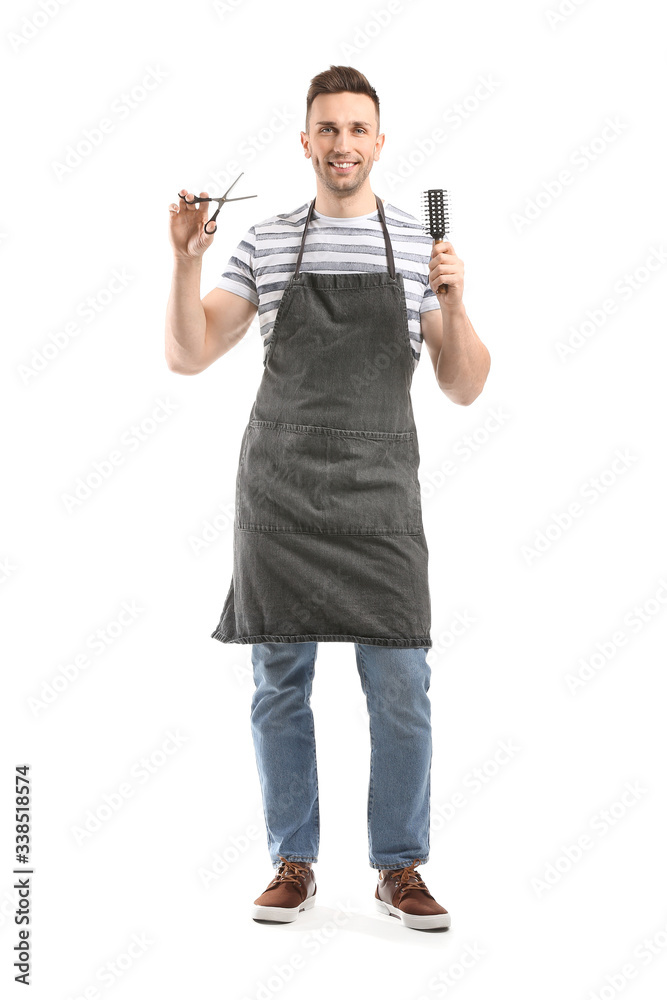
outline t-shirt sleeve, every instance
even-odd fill
[[[257,305],[259,301],[254,268],[255,238],[255,228],[251,227],[239,243],[235,251],[230,258],[216,285],[216,286],[233,292]]]
[[[427,282],[421,304],[420,309],[420,314],[440,307],[440,303],[438,297],[434,291],[433,291],[427,278]]]

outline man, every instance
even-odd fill
[[[253,918],[288,922],[315,903],[316,887],[312,864],[318,860],[319,814],[314,730],[310,699],[318,641],[354,642],[357,666],[367,700],[372,740],[368,820],[370,866],[380,872],[375,892],[376,907],[414,928],[448,927],[451,919],[414,869],[429,859],[431,733],[429,691],[430,598],[418,476],[419,453],[410,395],[412,376],[425,341],[440,389],[455,403],[468,406],[481,392],[490,367],[489,353],[472,328],[462,301],[463,265],[450,242],[437,251],[414,217],[375,196],[369,174],[383,147],[377,94],[364,75],[351,67],[333,66],[310,81],[302,146],[316,173],[317,197],[289,213],[274,215],[249,229],[216,287],[200,301],[201,258],[214,237],[205,233],[206,208],[182,188],[183,206],[170,205],[170,234],[175,260],[166,324],[166,358],[170,370],[184,374],[200,373],[242,339],[258,309],[264,345],[264,372],[241,444],[237,476],[233,575],[220,620],[212,636],[223,642],[251,643],[255,686],[250,717],[275,878],[254,902]]]

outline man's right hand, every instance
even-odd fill
[[[215,233],[206,233],[203,228],[208,220],[208,208],[210,201],[197,204],[186,204],[183,198],[179,198],[179,204],[172,203],[169,207],[169,237],[175,257],[190,260],[200,258],[213,241]],[[192,202],[195,195],[181,188],[180,195],[184,195],[188,202]],[[208,192],[202,190],[200,197],[208,197]],[[214,225],[217,232],[217,221]]]

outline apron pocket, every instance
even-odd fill
[[[419,534],[422,530],[421,496],[418,477],[419,453],[416,432],[394,433],[346,430],[325,427],[252,420],[247,426],[244,457],[238,473],[237,508],[238,526],[244,529],[330,533],[389,534]]]

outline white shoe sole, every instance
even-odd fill
[[[450,927],[451,922],[449,913],[426,915],[414,915],[398,909],[390,904],[388,904],[374,896],[377,909],[383,913],[398,917],[402,922],[406,926],[418,929],[426,929],[442,927]]]
[[[290,922],[297,919],[301,911],[309,909],[315,905],[315,894],[305,899],[299,906],[290,908],[254,905],[251,918],[256,919],[283,922]]]

